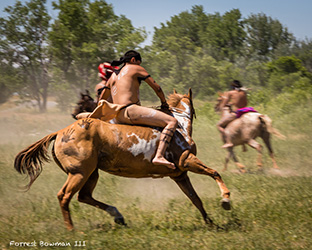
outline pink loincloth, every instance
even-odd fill
[[[238,109],[236,112],[236,114],[237,118],[241,117],[241,115],[245,114],[243,113],[254,112],[258,112],[252,107],[245,107]]]

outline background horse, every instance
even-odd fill
[[[74,119],[77,119],[76,116],[77,115],[80,113],[87,112],[92,112],[95,108],[97,105],[97,104],[94,99],[90,96],[90,92],[87,90],[86,89],[86,94],[80,93],[81,97],[81,99],[77,102],[77,106],[73,109],[75,110],[71,114]]]
[[[230,157],[232,157],[240,172],[246,172],[245,166],[239,162],[232,148],[238,145],[243,145],[245,152],[245,143],[251,147],[256,149],[258,153],[257,164],[262,169],[262,145],[258,143],[255,139],[258,137],[262,138],[268,150],[273,163],[273,168],[279,168],[276,162],[273,151],[270,139],[271,133],[282,139],[286,138],[278,130],[272,127],[272,121],[267,115],[263,115],[257,112],[250,112],[244,114],[239,118],[237,118],[231,122],[226,126],[224,131],[226,135],[230,137],[234,146],[227,148],[228,152],[225,160],[224,171],[227,170],[227,167]],[[221,112],[221,117],[227,116],[231,111],[231,106],[226,106],[221,109],[220,108],[222,97],[222,93],[218,93],[219,97],[215,106],[215,112]],[[224,137],[223,139],[224,143],[225,143]]]
[[[198,209],[206,223],[213,224],[212,220],[208,217],[201,201],[194,189],[187,174],[188,171],[199,174],[207,175],[213,178],[219,186],[223,198],[221,204],[224,209],[230,209],[230,193],[218,172],[208,167],[196,157],[196,146],[191,137],[194,110],[192,102],[192,93],[190,89],[188,95],[182,95],[175,93],[169,96],[168,102],[174,115],[179,122],[179,126],[172,139],[165,155],[167,159],[175,164],[176,169],[170,169],[165,166],[157,166],[151,163],[156,151],[160,136],[162,130],[148,127],[117,124],[111,124],[95,119],[86,118],[79,120],[59,131],[48,135],[26,148],[16,156],[14,165],[16,170],[21,173],[26,173],[30,177],[29,188],[42,171],[42,162],[48,160],[48,145],[55,140],[52,150],[53,157],[58,166],[68,175],[66,182],[57,195],[66,226],[69,230],[73,229],[69,208],[69,204],[74,194],[78,192],[78,200],[82,202],[104,210],[114,217],[116,223],[124,224],[124,218],[116,208],[96,200],[91,196],[99,178],[98,170],[102,170],[112,174],[125,177],[140,178],[149,177],[156,178],[168,176],[177,183],[180,188]]]

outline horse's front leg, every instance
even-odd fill
[[[206,212],[204,208],[201,200],[194,189],[192,185],[188,176],[187,177],[187,172],[184,172],[181,176],[175,177],[171,177],[177,184],[180,188],[185,194],[192,202],[200,212],[201,213],[203,218],[207,225],[208,224],[212,225],[214,224],[212,220],[208,217]]]
[[[231,155],[232,155],[229,149],[228,150],[227,155],[225,159],[225,162],[224,167],[222,171],[227,171],[228,167],[228,165]]]
[[[194,154],[190,153],[183,161],[180,161],[180,168],[186,170],[199,174],[209,175],[211,177],[216,181],[219,186],[223,200],[222,198],[221,204],[224,209],[229,210],[231,209],[230,200],[230,192],[226,186],[218,172],[208,167],[199,160]]]
[[[245,166],[239,162],[234,152],[233,147],[229,147],[231,148],[228,148],[229,155],[230,155],[238,168],[241,173],[245,173],[247,172]]]

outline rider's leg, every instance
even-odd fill
[[[152,161],[155,165],[164,165],[170,168],[175,168],[174,164],[168,161],[164,156],[165,152],[174,133],[178,124],[175,118],[160,111],[153,109],[136,105],[133,105],[120,112],[116,120],[121,123],[129,123],[133,124],[142,125],[154,126],[164,128],[161,134],[160,139],[159,145],[154,158]]]
[[[170,116],[168,117],[170,117],[167,122],[167,125],[163,130],[161,134],[159,143],[158,148],[156,152],[156,154],[153,160],[151,161],[156,165],[165,165],[170,168],[175,169],[175,168],[174,164],[166,160],[164,156],[166,150],[169,144],[176,129],[177,125],[177,120],[174,118]],[[174,119],[169,119],[172,118]]]
[[[221,118],[217,125],[218,130],[221,132],[222,138],[225,144],[221,147],[224,148],[234,147],[230,137],[225,131],[226,126],[232,121],[235,120],[236,116],[236,114],[235,113],[231,113],[231,114],[225,117]]]
[[[217,128],[219,131],[220,132],[222,141],[225,143],[226,140],[224,131],[225,129],[225,128],[229,122],[228,123],[227,118],[221,118],[221,119],[217,124]]]

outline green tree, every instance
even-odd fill
[[[7,62],[5,58],[4,57],[2,61],[0,58],[0,76],[1,74],[0,83],[0,103],[3,103],[7,101],[12,94],[14,92],[19,89],[22,85],[18,75],[19,74],[18,70],[9,63]]]
[[[52,30],[50,34],[51,51],[55,59],[55,63],[56,67],[60,68],[64,75],[64,79],[71,84],[72,88],[81,89],[89,88],[95,84],[97,74],[96,71],[99,64],[104,61],[110,61],[114,59],[125,52],[125,50],[137,48],[140,43],[144,41],[146,35],[144,30],[136,29],[132,26],[131,21],[123,16],[119,17],[114,14],[112,6],[104,1],[96,0],[97,1],[83,0],[60,0],[57,2],[53,2],[54,9],[60,10],[58,16],[52,26]]]
[[[154,53],[154,59],[159,57],[162,63],[161,69],[165,67],[169,69],[171,73],[170,77],[175,81],[170,84],[183,86],[187,81],[187,77],[184,73],[184,68],[188,62],[189,58],[196,52],[196,50],[202,46],[200,36],[204,29],[204,25],[206,17],[202,6],[194,6],[191,11],[192,12],[186,11],[172,17],[171,20],[166,22],[166,24],[162,23],[160,28],[155,28],[155,31],[153,39],[152,51],[159,51],[158,53]],[[164,53],[167,55],[169,60],[163,57]]]
[[[155,31],[153,39],[153,44],[156,46],[169,51],[177,56],[181,51],[181,49],[192,51],[194,51],[196,47],[201,46],[199,35],[200,25],[199,20],[201,20],[204,13],[201,6],[193,6],[191,13],[188,11],[184,11],[177,15],[171,17],[171,20],[166,22],[166,26],[164,23],[161,23],[161,28],[155,28]]]
[[[284,57],[281,57],[271,62],[267,63],[268,70],[270,73],[269,84],[269,88],[275,91],[281,92],[287,87],[294,85],[295,82],[302,81],[302,79],[306,79],[311,84],[312,75],[307,70],[302,64],[302,61],[294,56],[288,56]]]
[[[242,55],[242,49],[244,40],[246,35],[244,30],[242,17],[240,11],[237,9],[233,9],[222,16],[218,13],[208,16],[208,24],[206,27],[205,33],[202,35],[203,43],[206,47],[210,48],[210,52],[213,57],[219,60],[228,59],[232,62],[234,62],[236,57]]]
[[[7,67],[14,66],[18,72],[20,79],[23,83],[23,87],[15,89],[21,96],[36,100],[40,111],[42,112],[46,111],[49,82],[49,70],[50,58],[47,49],[47,37],[49,26],[50,17],[47,13],[45,0],[31,0],[24,5],[19,1],[17,1],[14,6],[9,6],[3,10],[9,15],[6,17],[0,18],[0,51],[2,63],[7,65]],[[16,83],[12,82],[10,83],[13,85]]]
[[[297,72],[301,72],[301,75],[304,76],[308,76],[309,74],[307,70],[303,65],[301,60],[298,58],[294,56],[283,56],[285,57],[280,57],[277,59],[268,63],[267,64],[269,71],[273,73],[284,74],[288,74]]]
[[[307,70],[311,73],[312,73],[312,39],[305,39],[305,40],[297,42],[297,43],[294,49],[293,48],[293,53],[294,53],[296,57],[300,59]]]
[[[277,20],[267,16],[262,13],[260,14],[253,14],[248,17],[245,21],[245,28],[247,33],[246,42],[246,47],[248,52],[247,57],[253,56],[260,60],[267,60],[273,57],[275,50],[284,45],[289,46],[294,42],[294,38],[292,34]]]
[[[191,85],[195,92],[203,96],[213,93],[229,80],[230,76],[236,75],[233,65],[222,60],[225,59],[233,62],[241,54],[245,34],[240,12],[236,9],[230,11],[221,16],[218,13],[214,15],[207,15],[204,11],[202,6],[193,6],[191,11],[185,11],[173,17],[165,24],[161,24],[161,28],[156,28],[152,45],[150,51],[152,55],[147,61],[152,64],[151,71],[156,73],[160,81],[166,85],[164,89],[171,92],[174,87],[180,91],[186,91]],[[223,69],[230,70],[224,73]],[[220,60],[223,62],[218,64]]]

